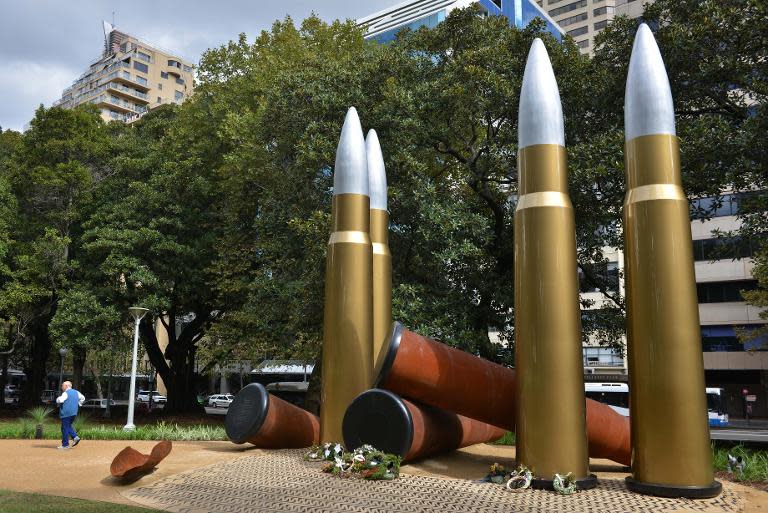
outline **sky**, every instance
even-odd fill
[[[252,40],[261,30],[269,29],[273,21],[289,15],[298,22],[314,12],[323,20],[358,18],[398,3],[402,0],[161,0],[137,0],[125,1],[101,0],[0,0],[0,128],[22,130],[34,115],[34,111],[41,103],[48,107],[61,96],[62,91],[83,73],[91,62],[100,56],[103,45],[102,20],[113,21],[118,29],[197,63],[204,49],[218,46],[236,38],[242,31]]]

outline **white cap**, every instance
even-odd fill
[[[365,141],[360,121],[355,107],[350,107],[345,118],[337,148],[334,173],[334,195],[350,193],[356,194],[369,195],[369,185]]]
[[[647,25],[644,23],[639,26],[634,42],[629,65],[625,94],[625,139],[630,140],[643,135],[660,134],[676,135],[674,110],[670,86],[663,61],[653,34]]]
[[[518,145],[519,149],[538,144],[557,144],[565,147],[562,108],[557,84],[546,49],[541,39],[535,38],[529,52],[524,73],[520,97],[518,127]]]
[[[387,210],[387,182],[385,166],[383,157],[377,134],[374,129],[370,129],[366,137],[366,149],[369,181],[370,201],[370,208],[374,209]]]

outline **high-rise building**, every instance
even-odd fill
[[[642,14],[643,6],[654,0],[537,0],[538,5],[547,12],[568,35],[572,36],[582,53],[591,55],[594,50],[594,38],[602,29],[606,27],[615,16],[624,15],[634,18],[639,18]]]
[[[366,39],[372,39],[382,43],[392,41],[400,30],[407,28],[414,30],[424,26],[432,28],[445,19],[448,14],[454,9],[467,7],[477,3],[483,15],[499,15],[504,16],[509,20],[509,24],[521,28],[525,26],[537,17],[545,21],[546,29],[558,39],[562,37],[563,32],[553,20],[532,0],[409,0],[378,12],[358,19],[357,24],[366,30]]]
[[[104,120],[134,121],[150,110],[160,105],[170,103],[180,103],[191,94],[194,87],[193,64],[180,57],[160,49],[118,30],[111,24],[104,22],[104,48],[100,57],[91,63],[87,71],[62,93],[62,97],[53,105],[71,109],[84,103],[93,103],[98,107]]]

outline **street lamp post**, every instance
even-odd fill
[[[132,361],[130,385],[127,422],[123,429],[126,431],[133,431],[135,428],[134,422],[135,391],[137,367],[137,361],[139,330],[140,322],[149,309],[138,307],[132,307],[128,309],[135,321],[133,347],[132,354]]]
[[[60,364],[59,385],[59,389],[60,389],[63,382],[63,367],[64,359],[68,351],[65,347],[61,347],[59,350],[60,358]]]

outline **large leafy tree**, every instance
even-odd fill
[[[69,110],[40,107],[26,132],[22,136],[5,162],[6,175],[19,209],[12,225],[13,239],[8,251],[10,275],[0,294],[0,307],[8,323],[13,344],[26,343],[27,350],[23,361],[29,384],[25,389],[25,403],[34,402],[44,384],[47,360],[54,343],[49,328],[58,308],[59,300],[78,269],[77,252],[83,211],[101,180],[111,173],[108,166],[111,138],[94,107],[85,107]]]

